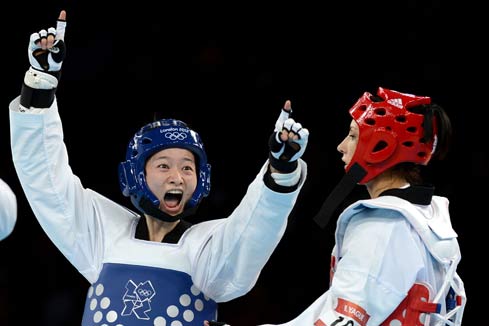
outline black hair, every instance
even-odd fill
[[[409,111],[420,114],[423,114],[424,118],[423,125],[424,132],[423,141],[427,142],[434,141],[435,150],[434,151],[431,159],[443,160],[448,154],[453,131],[451,122],[449,117],[445,110],[440,106],[436,104],[429,104],[427,105],[420,105],[408,108]],[[391,168],[392,172],[405,178],[407,182],[413,185],[418,185],[423,183],[422,171],[422,167],[418,164],[410,162],[402,162]],[[435,136],[433,128],[433,120],[434,118],[437,131],[436,134],[436,139],[434,139]]]
[[[437,104],[429,104],[425,105],[421,105],[412,107],[407,109],[412,112],[424,115],[423,127],[424,131],[423,141],[427,142],[434,141],[434,151],[432,154],[432,159],[436,159],[443,160],[448,154],[452,136],[452,125],[449,116],[443,108]],[[434,139],[435,135],[433,128],[433,119],[437,128],[436,139]]]

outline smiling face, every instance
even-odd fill
[[[160,201],[160,209],[166,213],[173,216],[183,212],[185,205],[192,196],[197,186],[197,169],[194,154],[188,150],[180,148],[169,148],[160,151],[151,156],[147,161],[145,166],[146,176],[146,181],[149,188]]]
[[[358,143],[359,135],[359,129],[357,123],[352,119],[350,126],[348,134],[343,140],[337,147],[338,151],[343,154],[342,156],[342,160],[345,164],[345,169],[350,163],[355,152]]]

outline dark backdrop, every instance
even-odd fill
[[[319,3],[314,6],[300,5],[236,3],[232,6],[207,3],[170,6],[166,3],[144,1],[119,3],[87,0],[83,1],[17,2],[3,12],[2,107],[0,121],[1,177],[10,184],[18,196],[19,206],[18,222],[12,235],[0,243],[1,264],[0,325],[78,326],[80,322],[88,284],[50,242],[35,219],[26,201],[12,165],[9,145],[8,104],[19,92],[24,72],[28,68],[27,47],[29,34],[43,27],[53,26],[60,9],[68,11],[67,43],[68,54],[57,94],[72,168],[87,187],[129,206],[129,201],[120,194],[117,177],[117,165],[124,156],[128,140],[139,127],[151,120],[156,110],[165,116],[184,120],[203,137],[212,168],[212,191],[200,207],[201,219],[224,217],[236,206],[268,155],[267,141],[285,99],[291,99],[295,118],[311,131],[309,146],[303,158],[309,163],[309,175],[284,236],[252,291],[244,297],[220,305],[220,319],[236,326],[286,322],[298,315],[327,289],[329,257],[333,242],[333,223],[322,231],[311,219],[344,172],[336,147],[346,134],[350,119],[346,111],[364,91],[374,92],[378,86],[429,96],[448,111],[453,121],[455,136],[451,154],[445,162],[433,162],[428,175],[437,186],[437,194],[449,197],[454,227],[458,233],[463,256],[459,272],[465,282],[468,298],[464,325],[485,326],[489,321],[484,312],[487,285],[481,267],[487,256],[484,227],[487,217],[486,202],[489,164],[487,145],[487,65],[483,33],[485,21],[478,19],[480,9],[470,2],[417,1],[354,3]],[[348,200],[367,196],[363,188],[358,188]]]

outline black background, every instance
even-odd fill
[[[487,56],[484,31],[487,27],[480,8],[471,2],[415,1],[318,3],[314,4],[188,3],[180,5],[145,1],[113,3],[87,0],[83,1],[16,2],[3,12],[2,105],[0,120],[1,177],[12,186],[18,197],[18,222],[13,233],[0,244],[1,264],[0,325],[79,326],[88,283],[52,244],[35,219],[26,201],[12,165],[9,144],[8,103],[19,94],[24,72],[28,67],[27,48],[29,33],[54,25],[60,9],[66,9],[68,25],[66,35],[68,54],[57,94],[72,169],[87,187],[130,207],[129,201],[119,191],[116,166],[124,156],[128,140],[139,127],[152,120],[154,111],[160,111],[165,117],[182,119],[202,135],[212,168],[212,191],[200,207],[201,219],[224,217],[236,206],[268,155],[267,141],[284,100],[291,99],[295,118],[311,131],[310,140],[304,159],[308,162],[309,176],[290,219],[287,231],[252,291],[244,297],[220,305],[220,319],[236,326],[286,322],[298,315],[328,288],[329,258],[333,243],[333,223],[322,231],[311,219],[343,173],[343,165],[336,147],[346,134],[350,119],[346,112],[364,91],[374,92],[380,86],[420,95],[429,95],[451,115],[455,133],[451,154],[444,162],[433,162],[428,171],[438,194],[449,197],[453,225],[458,234],[463,257],[458,271],[465,283],[468,299],[463,325],[489,325],[485,310],[487,295],[484,267],[488,248],[484,229],[488,218],[486,204],[489,162],[487,144]],[[359,187],[348,200],[366,197],[365,189]]]

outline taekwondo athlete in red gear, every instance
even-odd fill
[[[349,111],[352,118],[348,134],[338,147],[345,165],[345,176],[329,196],[315,220],[322,228],[326,225],[331,213],[356,184],[366,185],[371,199],[357,201],[346,208],[340,215],[337,221],[334,246],[331,259],[330,288],[302,313],[291,321],[280,325],[286,326],[460,326],[466,301],[464,285],[456,270],[462,256],[456,234],[451,225],[448,199],[435,195],[433,186],[422,183],[419,168],[429,163],[433,157],[442,158],[446,153],[451,130],[450,120],[443,109],[432,102],[430,97],[413,95],[379,87],[377,95],[365,92]]]
[[[211,169],[200,135],[180,120],[162,119],[143,126],[129,142],[125,159],[119,165],[119,182],[123,194],[129,197],[139,214],[84,186],[69,165],[67,149],[63,140],[61,117],[55,96],[65,52],[66,13],[62,10],[57,27],[32,34],[29,44],[29,59],[31,66],[25,76],[21,94],[10,103],[12,151],[15,167],[25,194],[39,223],[59,250],[90,283],[82,322],[82,326],[202,325],[205,320],[217,319],[217,305],[246,294],[255,284],[262,269],[285,232],[288,218],[307,175],[307,164],[301,159],[306,147],[310,132],[288,116],[292,108],[288,100],[282,109],[269,142],[269,156],[250,185],[240,203],[228,217],[192,224],[188,220],[194,215],[201,200],[209,194]]]
[[[9,236],[12,232],[16,223],[17,219],[17,201],[16,197],[14,193],[7,183],[0,179],[0,240],[2,240]]]

